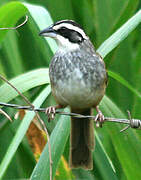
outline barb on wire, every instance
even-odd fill
[[[104,117],[104,122],[110,122],[121,123],[129,125],[127,126],[119,132],[122,132],[129,128],[129,127],[137,129],[141,129],[141,120],[137,119],[132,119],[131,116],[130,112],[128,110],[128,115],[129,119],[121,119],[108,117]],[[95,116],[85,116],[80,114],[74,113],[63,112],[59,110],[56,110],[56,114],[71,116],[78,118],[90,118],[95,119]],[[0,102],[0,106],[4,106],[13,108],[18,109],[22,109],[26,110],[33,111],[32,107],[30,106],[23,106],[15,104],[11,104]],[[46,108],[38,108],[34,107],[34,111],[39,112],[46,112]]]
[[[17,29],[21,27],[25,24],[26,24],[28,20],[28,16],[26,14],[26,18],[23,23],[20,24],[15,27],[10,27],[4,28],[0,28],[0,30],[13,30]]]
[[[129,129],[131,125],[132,128],[131,122],[132,122],[131,114],[130,111],[127,110],[129,121],[130,119],[130,125],[129,125],[128,125],[119,131],[122,132],[128,129],[128,127]]]

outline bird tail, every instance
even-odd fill
[[[70,144],[70,156],[69,163],[71,168],[80,168],[80,167],[84,169],[93,169],[93,163],[92,152],[94,149],[94,129],[93,120],[85,118],[81,118],[71,117],[71,125]],[[85,109],[80,111],[72,110],[70,111],[74,113],[79,113],[83,115],[90,115],[91,113],[91,109]]]

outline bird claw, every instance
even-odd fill
[[[96,107],[97,112],[98,112],[95,118],[96,126],[97,127],[102,127],[103,124],[105,119],[104,116],[101,111],[97,108]]]
[[[48,117],[48,122],[51,122],[49,121],[54,120],[56,112],[56,108],[53,106],[49,106],[51,107],[46,108],[45,114],[46,113]]]

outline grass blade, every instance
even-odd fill
[[[56,170],[57,169],[60,158],[64,150],[65,146],[66,143],[69,135],[70,129],[70,118],[67,116],[61,116],[52,133],[50,137],[51,148],[52,152],[53,168],[53,177],[55,176]],[[33,180],[41,180],[45,179],[48,180],[50,179],[50,175],[49,170],[50,169],[49,162],[48,143],[45,147],[43,152],[42,153],[38,163],[37,163],[36,167],[35,167],[30,179]]]
[[[43,69],[34,70],[18,76],[10,81],[11,84],[13,85],[22,93],[34,87],[44,84],[49,83],[49,81],[48,68],[41,68]],[[7,84],[6,83],[1,86],[0,87],[0,101],[3,102],[7,102],[13,99],[17,96],[18,96],[17,92],[13,89]],[[5,93],[6,92],[8,93]]]
[[[35,115],[35,113],[33,112],[28,112],[25,116],[20,125],[12,141],[0,166],[0,179],[2,178],[4,174],[16,151],[24,136],[30,124],[30,123]],[[50,93],[51,91],[51,89],[49,85],[48,87],[43,90],[33,103],[34,106],[36,107],[40,107],[40,106],[44,101]]]
[[[106,153],[104,148],[102,144],[100,139],[99,138],[97,133],[95,131],[96,141],[96,145],[94,153],[93,154],[94,163],[95,161],[97,168],[98,166],[98,169],[100,172],[101,177],[105,180],[110,180],[108,179],[117,180],[117,178],[114,167],[111,161]]]
[[[127,82],[129,81],[127,81],[122,77],[116,73],[111,71],[108,71],[108,75],[119,82],[126,87],[138,97],[141,99],[141,95],[134,87],[130,85],[131,84]]]
[[[30,14],[35,21],[39,29],[42,30],[53,23],[53,20],[52,20],[50,15],[48,11],[44,8],[40,6],[37,6],[26,3],[23,3],[27,8]],[[49,38],[45,38],[46,41],[49,45],[52,51],[55,52],[57,48],[57,44],[56,43],[53,39]]]
[[[140,155],[141,151],[141,144],[140,144],[135,132],[131,129],[128,130],[128,133],[122,132],[124,133],[119,133],[119,132],[123,127],[124,126],[120,124],[110,123],[109,122],[108,126],[105,126],[107,133],[110,137],[112,141],[113,147],[119,160],[120,164],[122,167],[122,172],[126,177],[126,178],[130,180],[135,179],[136,176],[137,180],[140,176],[140,169],[141,159]],[[118,118],[126,118],[125,116],[120,110],[108,97],[104,96],[103,100],[101,103],[102,106],[101,107],[105,115]],[[115,166],[115,170],[117,168],[118,170],[118,167]],[[114,158],[113,161],[114,163]]]
[[[9,2],[11,3],[7,3],[7,4],[2,6],[0,9],[0,27],[13,27],[20,18],[26,14],[27,10],[27,9],[22,3],[18,2]],[[10,31],[8,30],[0,30],[0,41],[2,41],[2,40],[6,34],[6,32]]]
[[[120,28],[112,35],[106,40],[102,43],[102,44],[98,49],[97,51],[103,58],[116,47],[117,47],[119,43],[125,39],[129,34],[129,33],[133,31],[141,21],[141,10],[140,10],[132,17]]]

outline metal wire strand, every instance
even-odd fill
[[[121,119],[108,117],[104,117],[104,122],[108,122],[121,123],[129,125],[127,126],[119,132],[122,132],[129,128],[129,127],[137,129],[141,129],[141,120],[137,119],[132,119],[131,116],[130,112],[128,110],[128,115],[129,119]],[[0,102],[0,106],[3,106],[17,109],[21,109],[26,110],[33,111],[33,107],[29,106],[23,106],[15,104],[12,104]],[[90,118],[95,119],[95,116],[85,116],[80,114],[74,113],[63,112],[59,110],[56,110],[56,114],[71,116],[78,118]],[[34,107],[34,111],[40,112],[44,112],[44,113],[46,112],[46,108],[38,108]]]

